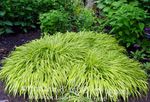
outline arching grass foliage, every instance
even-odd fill
[[[90,101],[112,101],[116,101],[120,98],[127,100],[129,96],[133,96],[138,97],[142,94],[147,92],[147,78],[145,73],[140,69],[141,65],[137,62],[129,58],[124,54],[125,52],[124,48],[118,45],[115,39],[109,35],[105,34],[99,34],[92,32],[87,32],[71,33],[67,32],[66,34],[62,34],[58,33],[52,36],[45,36],[39,40],[35,40],[31,42],[18,47],[11,53],[9,57],[4,60],[2,69],[0,72],[0,78],[4,81],[6,85],[5,89],[10,93],[22,95],[28,95],[29,99],[42,99],[46,100],[55,98],[61,101],[66,100],[69,102],[76,101],[83,102],[84,99]]]

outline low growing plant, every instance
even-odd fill
[[[143,63],[143,68],[147,73],[150,77],[149,73],[150,75],[150,62],[145,62],[147,63]]]
[[[135,52],[131,51],[131,55],[130,56],[134,58],[136,60],[141,60],[145,58],[146,57],[146,53],[145,55],[144,50],[136,50]]]
[[[76,101],[80,102],[80,99],[84,100],[93,101],[109,101],[116,102],[119,98],[123,98],[126,102],[129,96],[133,96],[137,97],[147,92],[147,77],[143,70],[140,69],[141,65],[137,62],[133,60],[128,58],[125,54],[125,49],[117,44],[117,41],[112,36],[105,34],[99,34],[92,32],[87,32],[71,33],[67,32],[66,34],[62,34],[58,33],[52,36],[45,36],[39,40],[35,40],[31,42],[16,48],[9,56],[9,57],[4,60],[2,69],[0,72],[0,78],[4,81],[6,85],[5,89],[10,93],[14,95],[28,95],[29,99],[43,99],[45,100],[54,98],[60,100],[65,100]]]

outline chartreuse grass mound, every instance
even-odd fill
[[[37,100],[42,99],[46,100],[55,98],[61,101],[65,101],[71,102],[76,101],[80,102],[84,100],[99,102],[100,101],[110,101],[114,102],[121,98],[126,101],[129,96],[133,96],[137,97],[147,92],[147,77],[143,70],[140,69],[141,65],[137,62],[128,58],[125,54],[125,49],[118,45],[115,39],[109,35],[105,34],[99,34],[92,32],[87,32],[71,33],[67,32],[66,34],[57,33],[56,35],[48,36],[48,35],[38,40],[33,41],[16,48],[3,62],[3,66],[0,72],[0,77],[5,83],[7,92],[11,93],[14,95],[28,95],[29,99],[33,99]]]

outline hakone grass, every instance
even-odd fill
[[[130,96],[138,97],[142,96],[143,93],[146,94],[148,89],[147,76],[143,70],[141,70],[141,64],[138,62],[131,59],[126,56],[126,52],[124,48],[118,45],[117,40],[110,35],[101,33],[89,32],[80,32],[76,33],[68,32],[64,34],[58,33],[52,36],[46,35],[40,39],[32,41],[31,42],[18,47],[3,61],[3,66],[0,72],[0,79],[4,81],[6,86],[5,88],[8,93],[12,93],[14,96],[19,95],[28,95],[28,98],[36,100],[42,99],[46,101],[50,99],[55,99],[60,101],[75,102],[81,102],[81,100],[96,101],[96,102],[103,101],[101,102],[108,101],[115,102],[121,98],[126,102]]]

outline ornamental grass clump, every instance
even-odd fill
[[[99,34],[92,32],[87,32],[71,33],[67,32],[66,34],[57,33],[56,35],[49,36],[45,36],[39,40],[35,40],[31,42],[16,48],[16,50],[11,53],[9,57],[4,60],[2,69],[0,72],[0,78],[4,81],[6,85],[5,89],[10,93],[12,93],[15,95],[28,95],[29,99],[36,99],[34,100],[42,99],[46,100],[55,98],[60,101],[67,100],[68,102],[85,100],[94,101],[110,101],[114,102],[121,98],[126,101],[129,96],[133,96],[137,97],[147,92],[147,77],[143,70],[140,69],[141,65],[137,62],[129,58],[124,54],[125,52],[124,48],[118,45],[115,39],[109,35],[105,34]]]

